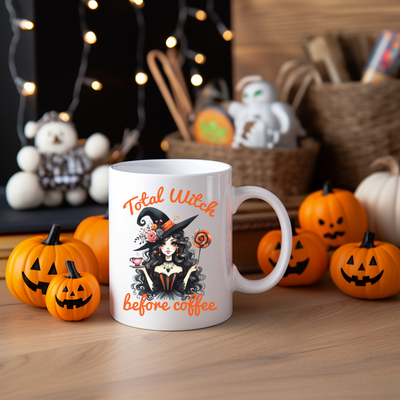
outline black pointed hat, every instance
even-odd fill
[[[140,212],[137,219],[137,224],[140,226],[145,226],[146,222],[144,219],[145,216],[149,216],[154,224],[157,220],[159,229],[163,231],[162,235],[157,237],[157,239],[153,242],[148,241],[143,245],[139,248],[133,250],[136,251],[141,251],[159,244],[163,240],[171,235],[176,232],[182,230],[188,226],[198,215],[196,215],[176,224],[163,212],[153,207],[147,207]]]

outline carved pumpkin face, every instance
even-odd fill
[[[328,267],[328,256],[326,247],[323,241],[316,233],[302,229],[294,228],[294,223],[292,220],[292,234],[293,236],[291,257],[285,273],[278,285],[289,286],[307,285],[315,283],[322,278]],[[267,275],[272,272],[280,256],[281,242],[281,230],[275,230],[268,233],[262,238],[259,244],[257,254],[259,264],[264,273]]]
[[[319,234],[327,245],[331,247],[338,247],[344,244],[361,240],[367,228],[368,224],[367,216],[366,212],[361,204],[350,191],[339,189],[332,189],[330,183],[326,182],[323,190],[318,191],[311,194],[304,200],[299,209],[299,221],[302,228],[313,231]]]
[[[6,279],[7,285],[10,291],[17,299],[30,305],[45,307],[45,298],[49,284],[54,277],[58,274],[67,273],[65,262],[68,258],[74,257],[81,270],[91,272],[96,275],[98,274],[98,266],[96,257],[91,249],[84,243],[76,239],[69,237],[59,236],[61,228],[58,224],[53,226],[48,236],[44,235],[33,237],[21,242],[13,251],[8,260],[6,270]]]
[[[366,232],[363,243],[350,243],[340,247],[336,250],[332,256],[330,270],[332,279],[338,288],[348,295],[359,298],[376,299],[392,296],[400,292],[400,249],[393,245],[388,243],[378,241],[374,242],[374,234],[370,232]]]
[[[69,321],[73,320],[76,321],[89,317],[97,308],[100,301],[100,287],[96,278],[91,273],[79,273],[76,269],[74,262],[68,260],[66,263],[69,275],[59,275],[52,280],[49,286],[46,296],[46,305],[49,312],[57,318]]]

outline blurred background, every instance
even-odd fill
[[[86,86],[82,87],[79,104],[72,118],[80,138],[86,138],[94,132],[103,132],[110,140],[112,145],[121,141],[125,128],[134,129],[138,122],[137,107],[138,99],[135,79],[138,57],[137,53],[138,25],[132,4],[127,0],[99,1],[97,10],[89,10],[86,6],[86,22],[89,30],[95,32],[98,41],[91,46],[86,75],[100,81],[104,87],[98,92]],[[80,29],[78,8],[79,0],[21,0],[12,2],[18,17],[30,20],[36,25],[32,31],[22,31],[16,54],[16,66],[20,77],[36,83],[36,93],[26,98],[25,123],[30,120],[36,121],[47,111],[65,111],[72,101],[74,85],[79,70],[83,44]],[[146,123],[140,137],[140,145],[132,149],[126,158],[164,158],[165,154],[160,147],[160,143],[165,135],[176,130],[176,126],[146,63],[146,54],[153,49],[166,50],[165,40],[175,31],[182,1],[149,0],[141,10],[145,21],[145,42],[143,52],[144,67],[149,79],[145,86],[145,101]],[[0,137],[0,185],[5,185],[12,174],[19,170],[16,161],[16,155],[21,146],[16,130],[19,95],[11,78],[8,63],[8,55],[12,32],[8,13],[3,1],[0,7],[0,72],[1,80],[0,103],[0,119],[2,123]],[[231,91],[232,74],[231,61],[231,42],[223,40],[215,25],[209,17],[204,22],[188,16],[184,28],[189,47],[205,55],[207,60],[204,64],[197,66],[205,84],[217,77],[225,79]],[[214,4],[215,11],[226,26],[230,27],[230,0],[217,0]],[[193,101],[199,89],[190,84],[190,67],[187,61],[182,68]],[[186,5],[204,9],[207,1],[191,0]]]

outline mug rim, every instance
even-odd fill
[[[232,170],[232,165],[223,162],[211,160],[197,159],[146,159],[144,160],[136,160],[119,162],[110,166],[110,170],[123,173],[156,176],[192,176],[209,175],[209,174],[226,172]],[[168,172],[167,167],[172,168],[172,165],[175,165],[175,172]],[[188,162],[190,167],[195,166],[198,168],[192,172],[188,169]],[[182,164],[182,168],[177,172],[178,164]],[[202,170],[207,167],[207,170]],[[157,168],[155,173],[156,166]]]

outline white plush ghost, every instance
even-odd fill
[[[24,209],[33,208],[43,204],[47,206],[59,206],[65,198],[72,205],[81,205],[86,199],[88,193],[97,203],[106,203],[108,192],[108,169],[102,165],[95,168],[93,162],[106,156],[110,147],[110,143],[107,137],[100,133],[92,134],[86,141],[84,146],[79,146],[77,131],[72,123],[61,120],[57,112],[52,111],[45,114],[38,122],[30,121],[26,124],[24,129],[26,137],[35,139],[35,146],[25,146],[17,153],[17,163],[21,170],[11,177],[6,186],[6,197],[9,205],[15,209]]]
[[[249,147],[272,148],[276,147],[283,148],[297,148],[297,136],[304,136],[305,132],[295,114],[293,109],[290,104],[277,101],[278,97],[274,86],[269,82],[265,81],[262,76],[248,76],[239,81],[235,88],[242,91],[242,102],[233,101],[228,108],[228,112],[234,120],[235,130],[235,135],[232,147],[238,147],[242,146]]]

